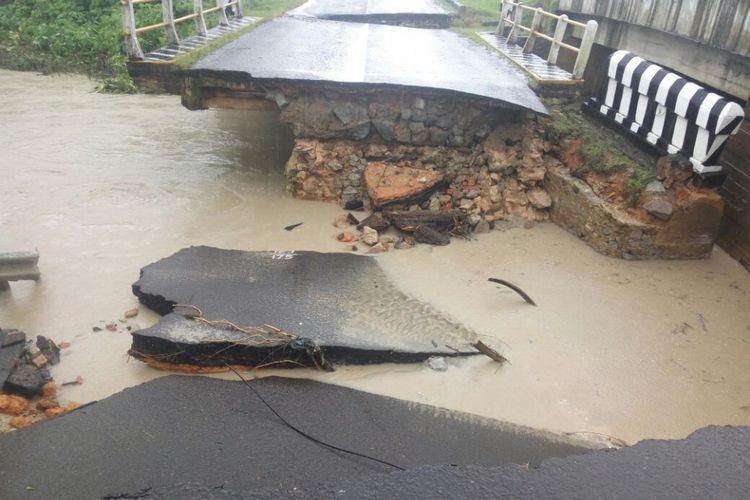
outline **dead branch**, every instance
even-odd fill
[[[507,281],[501,279],[495,278],[488,278],[488,281],[500,284],[505,286],[516,292],[519,295],[528,303],[534,306],[537,305],[533,299],[519,287]]]
[[[503,356],[494,349],[490,347],[484,343],[479,339],[476,343],[472,344],[478,351],[485,355],[489,357],[494,361],[503,364],[501,363],[509,362],[509,360]]]

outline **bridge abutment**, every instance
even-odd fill
[[[682,173],[669,165],[665,174],[643,192],[628,192],[632,179],[642,175],[626,163],[611,168],[613,152],[606,143],[597,144],[607,131],[594,135],[577,130],[560,133],[561,125],[551,118],[485,98],[434,90],[382,85],[353,85],[229,79],[208,74],[188,77],[182,103],[191,109],[220,108],[279,111],[280,120],[290,126],[295,142],[285,168],[288,191],[296,198],[332,202],[374,210],[426,210],[436,212],[460,212],[475,231],[512,227],[552,220],[602,254],[620,258],[702,258],[711,255],[723,209],[723,200],[714,190],[701,187],[691,180],[692,169]],[[656,158],[651,159],[653,171]]]

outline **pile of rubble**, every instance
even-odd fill
[[[0,413],[10,415],[9,426],[13,428],[21,428],[50,417],[57,416],[79,407],[77,403],[62,405],[57,400],[57,387],[49,371],[50,366],[60,362],[60,347],[47,337],[39,336],[34,340],[27,341],[25,333],[17,330],[0,330],[0,402]]]
[[[459,211],[449,211],[443,212],[422,210],[402,211],[385,210],[373,213],[360,222],[351,212],[337,217],[333,226],[346,230],[337,235],[338,240],[345,243],[363,242],[367,249],[367,253],[374,254],[384,253],[391,249],[411,249],[419,243],[435,245],[448,245],[452,236],[467,237],[471,232],[471,228],[467,221],[465,214]],[[348,249],[358,251],[359,247],[355,244]],[[388,234],[384,234],[391,228]]]

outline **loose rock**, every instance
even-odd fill
[[[28,397],[33,397],[42,394],[42,386],[51,379],[49,372],[46,368],[40,369],[30,364],[20,364],[11,374],[6,381],[4,389],[8,392],[22,395]]]
[[[427,197],[443,182],[444,174],[436,170],[415,168],[406,166],[402,166],[381,162],[372,162],[365,168],[364,175],[365,184],[369,196],[376,208],[395,203],[409,204],[418,202]]]
[[[542,209],[551,207],[552,203],[552,200],[550,196],[546,191],[539,189],[533,189],[527,193],[528,200],[535,208]]]
[[[474,233],[478,234],[482,234],[487,233],[490,231],[490,223],[485,220],[480,220],[474,228]]]
[[[42,386],[41,391],[43,397],[51,397],[56,395],[57,393],[57,388],[56,384],[52,381],[46,383]]]
[[[20,415],[29,406],[29,401],[25,398],[18,396],[12,395],[0,394],[0,412],[12,415]]]
[[[124,317],[128,319],[131,318],[135,317],[138,315],[139,311],[138,307],[137,309],[136,307],[125,312]]]
[[[417,242],[430,244],[433,245],[444,246],[450,244],[450,235],[441,233],[430,226],[426,225],[421,225],[415,229],[414,236]]]
[[[355,226],[359,224],[360,222],[357,218],[350,213],[348,213],[347,216],[347,220],[350,225],[354,225]]]
[[[673,205],[665,199],[661,197],[654,197],[644,204],[644,208],[648,213],[661,220],[669,220],[673,212]]]
[[[364,226],[362,229],[362,235],[361,239],[366,245],[372,246],[378,243],[378,232],[374,229],[368,226]]]
[[[365,226],[367,226],[379,232],[385,231],[390,225],[389,220],[384,216],[382,212],[375,212],[364,219],[361,223],[357,225],[357,229],[361,231]]]
[[[342,242],[347,242],[347,243],[356,241],[358,240],[357,236],[350,232],[346,231],[341,233],[337,235],[337,240],[341,241]]]
[[[377,243],[369,249],[367,253],[370,254],[377,254],[384,253],[388,251],[387,247],[385,246],[381,243]]]
[[[427,363],[430,368],[435,371],[441,371],[439,372],[447,371],[448,366],[444,358],[442,357],[433,356],[433,357],[428,358]]]
[[[398,239],[394,244],[394,248],[399,249],[410,249],[416,247],[416,242],[414,238],[409,236],[407,236]]]
[[[336,218],[333,224],[334,226],[338,228],[342,228],[347,227],[351,225],[348,219],[348,215],[346,214],[341,214],[336,217]]]

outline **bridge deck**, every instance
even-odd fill
[[[192,76],[225,74],[230,75],[244,74],[250,79],[284,80],[396,86],[449,91],[487,98],[500,103],[546,114],[546,109],[522,75],[510,62],[463,37],[447,30],[425,29],[323,20],[314,18],[282,17],[263,25],[204,58],[187,72]]]
[[[389,15],[416,15],[423,14],[448,15],[447,11],[439,6],[432,0],[411,0],[407,1],[401,0],[310,0],[301,6],[289,12],[290,15],[305,16],[324,18],[335,16],[363,16],[388,14]]]

